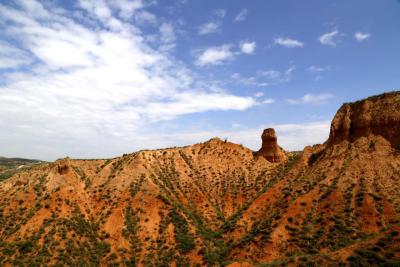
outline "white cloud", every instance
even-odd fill
[[[305,146],[309,145],[313,145],[318,143],[322,143],[326,141],[329,135],[330,125],[330,121],[317,121],[319,122],[314,122],[299,124],[287,124],[273,125],[277,133],[278,141],[281,146],[287,150],[292,151],[299,150],[303,150]]]
[[[337,39],[339,38],[339,31],[337,30],[333,30],[333,31],[326,33],[320,36],[319,39],[320,43],[324,45],[328,45],[334,47],[336,47],[337,43],[341,40]]]
[[[269,85],[267,82],[260,81],[255,77],[242,77],[239,73],[235,73],[231,76],[234,81],[235,81],[248,86],[265,87]]]
[[[110,1],[106,1],[119,12],[119,16],[123,18],[124,19],[129,19],[136,11],[141,9],[149,5],[154,5],[156,1],[145,1],[147,2],[140,0],[114,0]],[[97,4],[99,0],[90,0],[93,1]],[[85,1],[89,1],[87,0],[82,0]]]
[[[361,42],[370,38],[371,34],[369,33],[357,32],[354,34],[354,38],[358,41]]]
[[[256,48],[256,42],[245,42],[240,45],[240,46],[242,53],[249,54],[253,54]]]
[[[264,104],[270,104],[275,102],[275,100],[270,98],[266,98],[268,99],[265,99],[261,102]]]
[[[177,39],[176,38],[172,24],[168,23],[164,23],[160,26],[161,40],[162,42],[167,43],[173,42]]]
[[[2,41],[0,41],[0,69],[11,69],[30,64],[32,61],[29,56],[26,52],[20,49],[14,47],[10,44]]]
[[[157,17],[153,14],[147,11],[141,11],[137,13],[135,17],[136,21],[141,24],[145,24],[156,25],[158,22]]]
[[[78,44],[62,40],[48,38],[44,38],[40,40],[41,46],[33,46],[31,51],[41,60],[47,64],[49,68],[56,69],[68,67],[89,67],[94,65],[94,61],[92,60],[92,56],[88,49],[90,47],[85,48]]]
[[[250,97],[241,97],[229,95],[221,93],[213,93],[209,94],[199,93],[182,93],[178,95],[171,97],[171,100],[167,102],[163,102],[149,103],[144,111],[148,115],[150,119],[158,120],[159,116],[161,116],[165,119],[171,119],[183,114],[207,111],[210,110],[229,110],[233,109],[238,110],[244,110],[256,104],[255,100]],[[143,112],[142,107],[140,107],[140,112]]]
[[[5,155],[18,155],[48,159],[54,159],[68,154],[75,157],[104,157],[131,151],[143,145],[150,146],[152,141],[143,133],[154,130],[154,123],[173,119],[186,114],[215,110],[242,110],[257,104],[253,97],[232,95],[228,90],[221,89],[218,93],[203,85],[201,77],[160,48],[154,49],[146,41],[145,35],[138,29],[125,21],[128,17],[140,12],[140,1],[130,1],[126,11],[120,9],[126,1],[95,1],[96,5],[90,1],[82,7],[77,6],[77,12],[67,12],[58,7],[55,11],[37,1],[26,2],[32,4],[27,7],[16,4],[0,6],[0,28],[3,36],[13,38],[15,42],[1,45],[13,53],[0,53],[2,58],[11,59],[16,55],[22,56],[24,62],[13,65],[32,64],[27,68],[1,72],[0,95],[0,147]],[[172,24],[165,23],[160,26],[160,42],[174,45],[176,38]],[[229,59],[229,46],[221,49],[228,54],[223,56],[217,55],[217,61]],[[90,14],[89,22],[79,15],[83,9]],[[212,53],[202,57],[202,62],[212,62]],[[96,20],[96,24],[90,24],[90,20]]]
[[[220,18],[224,18],[225,17],[227,12],[226,9],[220,8],[222,9],[215,9],[213,12],[214,15]]]
[[[175,41],[176,41],[176,37],[175,33],[174,28],[171,23],[162,23],[159,30],[160,32],[160,39],[161,43],[160,50],[165,51],[167,51],[175,47],[176,46]]]
[[[212,21],[207,23],[206,23],[200,26],[199,29],[199,33],[200,35],[204,35],[214,33],[218,31],[219,31],[220,25],[220,24],[221,23]]]
[[[111,17],[111,10],[104,0],[95,0],[97,1],[91,0],[79,0],[79,3],[80,7],[84,8],[90,14],[102,20],[103,20],[107,19]]]
[[[44,17],[48,17],[49,15],[49,14],[45,8],[39,3],[35,1],[25,0],[18,0],[14,2],[16,2],[21,5],[24,9],[28,11],[36,18]]]
[[[331,94],[321,94],[317,95],[313,94],[306,94],[302,97],[297,99],[287,99],[287,102],[290,104],[296,105],[297,104],[312,104],[317,105],[326,103],[326,101],[333,98],[334,96]]]
[[[268,80],[269,81],[265,83],[268,85],[275,85],[290,82],[292,78],[292,75],[296,68],[293,64],[287,68],[287,69],[283,71],[273,70],[273,69],[258,71],[257,74],[258,76]]]
[[[231,50],[231,45],[227,44],[224,45],[216,47],[212,47],[205,50],[199,55],[195,63],[195,64],[199,66],[212,65],[218,65],[230,60],[234,59],[234,54]]]
[[[329,67],[324,67],[312,65],[308,68],[307,69],[308,71],[314,73],[325,72],[323,71],[329,70]]]
[[[285,47],[290,48],[303,47],[304,45],[304,43],[300,41],[293,39],[289,38],[285,38],[279,37],[274,39],[274,44],[280,45]]]
[[[280,78],[281,74],[280,71],[274,70],[267,70],[265,71],[260,71],[259,74],[265,77],[265,78],[273,80],[274,79]]]
[[[246,20],[248,14],[248,10],[246,8],[242,8],[244,9],[241,9],[239,13],[235,16],[234,21],[239,22]]]
[[[317,81],[321,80],[323,78],[322,73],[330,70],[330,66],[324,66],[326,67],[312,65],[306,69],[308,70],[307,71],[313,74],[314,74],[314,80]]]
[[[281,71],[271,69],[267,70],[257,71],[255,76],[245,77],[241,76],[239,73],[235,73],[231,76],[233,81],[249,86],[264,87],[286,83],[290,82],[292,78],[292,75],[296,68],[293,64],[286,69],[287,70]]]
[[[296,67],[292,65],[293,66],[291,66],[285,71],[285,75],[284,80],[286,81],[290,81],[292,78],[292,74],[296,69]]]

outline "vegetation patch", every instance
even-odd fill
[[[174,226],[174,234],[177,245],[179,251],[184,254],[192,250],[195,246],[195,242],[194,238],[189,231],[188,223],[187,222],[184,217],[177,212],[177,210],[173,209],[168,214]]]

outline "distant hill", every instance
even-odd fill
[[[214,138],[207,142],[185,147],[155,150],[145,150],[111,159],[86,160],[62,159],[53,163],[29,164],[18,169],[18,160],[14,159],[18,173],[0,183],[0,266],[227,266],[231,267],[268,266],[400,266],[400,92],[392,92],[341,106],[332,122],[329,139],[323,144],[306,147],[303,151],[289,153],[280,148],[274,129],[266,129],[262,135],[261,149],[255,152],[240,145]]]
[[[0,181],[4,180],[10,177],[16,173],[21,170],[27,170],[25,169],[31,167],[34,165],[38,164],[43,163],[43,161],[31,159],[17,158],[12,158],[0,157]]]

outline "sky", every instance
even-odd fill
[[[139,150],[188,145],[205,141],[216,136],[257,150],[261,145],[261,129],[272,127],[276,129],[279,143],[286,150],[301,150],[307,145],[324,142],[329,134],[330,122],[336,111],[342,104],[387,91],[399,89],[400,65],[400,0],[246,0],[79,0],[73,1],[51,0],[0,0],[0,155],[10,157],[22,157],[53,160],[67,156],[75,158],[107,158]]]

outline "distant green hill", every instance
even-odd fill
[[[17,172],[33,165],[43,163],[43,161],[37,160],[28,159],[20,158],[10,158],[0,157],[0,181],[7,179]]]

